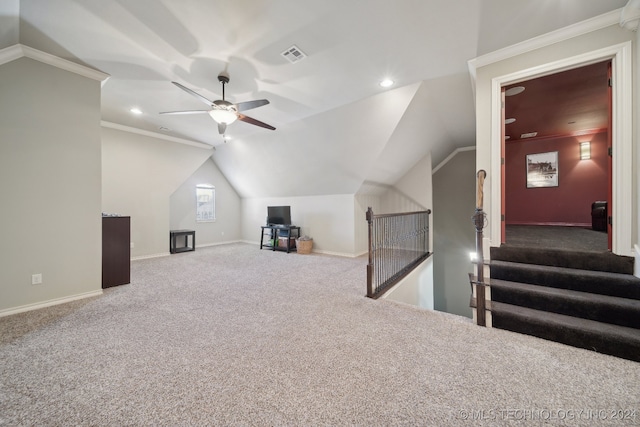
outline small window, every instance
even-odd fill
[[[205,184],[200,184],[196,186],[196,222],[211,222],[215,221],[215,188],[213,185]]]

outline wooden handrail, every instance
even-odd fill
[[[383,218],[394,217],[410,215],[421,214],[426,212],[427,214],[431,214],[431,211],[432,210],[428,209],[424,211],[417,211],[402,213],[381,214],[377,214],[373,215],[373,211],[371,211],[374,218]],[[370,206],[369,209],[371,209]]]

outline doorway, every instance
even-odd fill
[[[504,99],[503,123],[502,214],[504,219],[501,238],[503,243],[512,246],[548,247],[572,250],[606,251],[610,248],[610,231],[606,225],[611,205],[612,167],[608,153],[611,142],[610,120],[611,114],[611,93],[609,84],[611,61],[607,60],[507,85],[502,88]]]
[[[598,62],[612,60],[612,119],[611,132],[613,144],[612,171],[611,219],[614,226],[612,230],[612,253],[622,255],[632,255],[632,238],[634,227],[632,216],[634,199],[633,192],[633,151],[632,134],[633,116],[632,112],[633,50],[631,41],[626,41],[618,44],[545,63],[534,64],[522,69],[516,69],[504,74],[497,74],[489,78],[490,122],[487,140],[480,140],[488,143],[486,160],[489,164],[489,177],[490,197],[485,197],[485,203],[488,207],[489,235],[486,239],[487,246],[500,244],[502,237],[501,229],[502,199],[501,176],[503,139],[501,135],[502,123],[501,117],[502,109],[502,88],[516,83]],[[483,164],[485,160],[479,157]]]

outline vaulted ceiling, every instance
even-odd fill
[[[627,0],[402,0],[398,1],[368,0],[3,0],[0,4],[0,48],[20,43],[110,74],[102,89],[102,119],[106,121],[216,146],[211,157],[242,197],[285,196],[356,193],[364,182],[392,185],[422,157],[431,151],[434,166],[456,148],[475,144],[475,119],[473,95],[467,65],[469,59],[624,6]],[[277,128],[273,131],[239,122],[229,125],[226,143],[209,115],[159,115],[161,111],[202,109],[205,105],[170,83],[174,80],[212,100],[221,99],[221,87],[216,78],[223,71],[231,77],[225,94],[232,103],[265,98],[271,103],[245,113]],[[294,44],[308,56],[293,64],[280,54]],[[377,84],[387,76],[396,83],[386,90]],[[135,117],[129,112],[134,106],[143,112]]]

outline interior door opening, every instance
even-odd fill
[[[612,151],[612,116],[611,61],[608,60],[508,85],[502,87],[501,168],[501,241],[509,245],[525,245],[599,251],[611,250],[612,231],[609,219],[612,208],[612,163],[609,155]],[[595,202],[599,208],[604,204],[607,218],[603,229],[600,217],[594,217]],[[567,241],[574,238],[583,241],[576,243]]]

